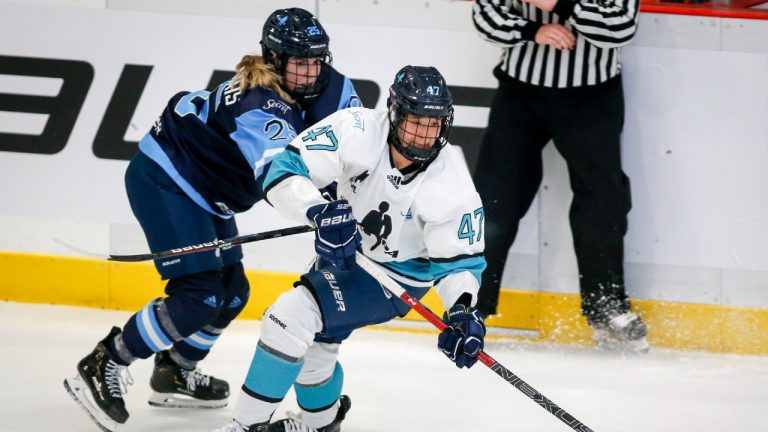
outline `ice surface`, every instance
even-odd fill
[[[768,404],[768,358],[653,349],[649,355],[626,358],[585,349],[495,339],[489,342],[486,351],[529,384],[596,431],[702,431],[741,432],[768,431],[762,415]],[[410,431],[498,431],[557,432],[571,429],[479,363],[472,370],[457,370],[436,348],[436,335],[361,329],[343,344],[340,358],[345,371],[345,392],[352,398],[352,410],[343,425],[343,432]],[[62,379],[75,373],[75,366],[114,325],[122,326],[130,313],[70,307],[4,303],[0,303],[0,431],[99,431],[64,391]],[[201,365],[204,372],[229,380],[234,392],[230,407],[220,410],[172,410],[149,407],[147,401],[152,361],[139,361],[130,368],[136,383],[125,397],[131,417],[119,431],[207,431],[227,423],[259,336],[259,321],[237,321],[223,334],[210,356]],[[286,410],[297,410],[291,392],[274,417],[281,418]]]

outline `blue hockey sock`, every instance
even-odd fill
[[[330,378],[322,383],[309,385],[295,384],[295,390],[298,404],[302,410],[309,412],[316,412],[325,410],[332,406],[340,397],[343,384],[344,373],[340,363],[336,362],[334,370]]]
[[[224,330],[208,325],[202,329],[175,343],[173,347],[182,357],[192,362],[197,362],[205,358],[223,331]]]
[[[125,325],[122,333],[114,342],[116,350],[122,359],[126,361],[131,357],[144,359],[150,357],[153,353],[170,348],[173,343],[173,339],[167,330],[160,324],[167,312],[157,309],[162,304],[162,299],[155,299],[131,317]]]
[[[243,391],[250,396],[268,402],[278,402],[282,400],[294,382],[304,364],[303,359],[291,357],[274,350],[259,342],[243,386]]]

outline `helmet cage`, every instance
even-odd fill
[[[389,108],[390,128],[389,137],[389,141],[401,155],[412,162],[421,163],[426,163],[436,158],[440,151],[447,143],[448,136],[453,123],[454,111],[452,107],[448,110],[448,114],[444,116],[425,116],[415,113],[407,111],[394,102]],[[405,131],[404,127],[409,115],[425,118],[436,118],[440,119],[440,131],[432,145],[420,147],[413,144],[405,145],[400,138],[399,130],[404,134],[413,134]],[[414,135],[417,139],[428,137],[420,134],[419,131],[428,129],[436,126],[418,126]]]
[[[406,66],[397,73],[394,83],[390,87],[390,93],[387,102],[389,112],[390,128],[388,140],[400,154],[409,160],[419,163],[427,163],[434,159],[446,144],[454,118],[453,99],[444,79],[438,70],[433,67]],[[404,134],[412,135],[404,129],[409,114],[423,118],[440,118],[440,130],[431,146],[406,145],[401,141],[399,130]],[[422,125],[415,128],[417,132],[429,130],[429,126]],[[418,142],[433,135],[428,133],[427,136],[416,136]]]
[[[295,56],[291,56],[285,53],[277,55],[270,53],[264,57],[266,62],[272,64],[283,80],[283,88],[295,99],[302,104],[306,104],[319,97],[328,84],[329,80],[329,73],[327,65],[332,64],[332,56],[329,51],[320,56],[301,57]],[[288,64],[291,57],[300,58],[318,58],[320,62],[320,67],[318,75],[310,72],[311,68],[304,67],[304,73],[296,72],[287,73]],[[292,83],[293,91],[286,88]],[[307,82],[314,82],[310,85],[306,85]]]

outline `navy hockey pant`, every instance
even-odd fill
[[[155,261],[156,267],[163,278],[168,280],[165,290],[167,297],[154,300],[129,319],[114,346],[121,359],[127,364],[135,358],[146,358],[158,351],[171,348],[191,364],[205,357],[222,331],[245,307],[249,294],[249,286],[241,263],[242,249],[238,246],[226,250],[196,253]],[[239,233],[234,219],[223,219],[207,212],[191,200],[155,162],[139,152],[130,163],[125,178],[127,191],[132,210],[142,226],[151,250],[155,252],[195,244],[234,237]]]
[[[307,287],[318,305],[322,316],[323,331],[316,336],[316,341],[328,343],[339,343],[348,337],[354,330],[365,326],[387,322],[398,316],[405,316],[411,308],[399,298],[393,295],[361,267],[356,265],[350,270],[346,271],[334,266],[329,266],[303,275],[299,283]],[[427,292],[429,288],[420,288],[403,285],[408,293],[418,299],[422,298]]]

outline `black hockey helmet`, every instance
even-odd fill
[[[329,46],[330,39],[323,27],[314,15],[308,11],[300,8],[289,8],[287,9],[278,9],[269,16],[264,24],[261,41],[262,55],[266,63],[273,65],[280,75],[284,75],[289,57],[320,58],[324,64],[333,62]],[[300,101],[306,102],[318,96],[327,84],[327,73],[321,73],[312,86],[299,86],[289,93]]]
[[[401,69],[396,75],[394,83],[390,86],[387,104],[389,110],[390,128],[388,141],[405,157],[413,162],[424,163],[433,160],[445,145],[453,120],[454,113],[452,97],[443,77],[435,67],[409,66]],[[421,148],[412,145],[404,146],[399,137],[398,129],[408,114],[422,117],[439,118],[441,129],[432,146]]]

